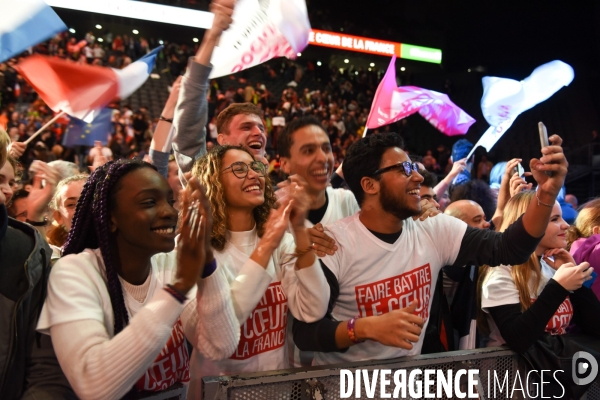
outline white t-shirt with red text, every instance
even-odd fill
[[[462,239],[466,231],[467,225],[458,219],[444,215],[416,222],[409,218],[404,220],[401,236],[391,245],[377,238],[361,223],[358,213],[326,227],[337,243],[338,249],[334,255],[322,258],[323,262],[337,278],[340,290],[339,296],[332,311],[332,317],[339,321],[348,320],[356,316],[364,317],[384,314],[390,311],[407,307],[414,300],[418,300],[419,304],[416,313],[425,320],[424,333],[427,327],[433,293],[433,286],[441,269],[444,265],[452,265],[458,256]],[[409,350],[386,346],[374,341],[367,341],[351,347],[345,352],[315,353],[314,365],[324,365],[352,361],[393,358],[420,354],[425,335],[421,335],[419,341]]]
[[[483,311],[487,313],[487,309],[493,307],[512,304],[520,304],[519,292],[511,275],[512,266],[508,266],[502,265],[490,270],[482,285],[482,297],[481,304]],[[545,331],[553,335],[561,335],[566,333],[566,329],[570,323],[573,315],[573,306],[568,296],[556,311],[546,326]],[[541,259],[541,277],[540,282],[537,288],[532,288],[534,282],[530,281],[530,291],[535,297],[530,298],[532,303],[537,299],[546,285],[556,272]],[[490,339],[487,346],[492,347],[503,345],[505,341],[502,337],[498,328],[489,314],[487,314],[487,319],[490,329]]]
[[[295,251],[295,243],[292,235],[286,232],[280,244],[271,257],[266,269],[249,258],[260,240],[255,229],[245,232],[228,232],[228,242],[223,250],[213,252],[217,263],[224,273],[231,286],[231,295],[235,311],[241,326],[241,335],[238,347],[230,358],[216,361],[208,359],[196,351],[192,357],[192,365],[200,371],[202,376],[228,375],[245,372],[255,372],[288,368],[286,333],[288,322],[288,308],[295,317],[306,322],[315,322],[325,315],[329,298],[329,287],[317,259],[311,267],[295,270],[296,258],[292,255]]]

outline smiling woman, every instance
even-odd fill
[[[190,374],[187,349],[183,335],[199,350],[214,358],[227,356],[235,350],[239,336],[239,328],[230,299],[222,294],[227,283],[221,270],[215,268],[211,251],[206,246],[205,236],[211,227],[210,209],[197,180],[191,180],[189,188],[182,192],[183,214],[178,249],[174,252],[177,212],[173,207],[173,194],[167,182],[151,165],[141,161],[125,160],[107,163],[94,171],[82,189],[62,257],[54,266],[49,278],[48,295],[37,326],[40,332],[50,334],[59,363],[79,398],[120,398],[129,392],[160,391],[176,383],[187,384]],[[196,318],[197,309],[208,318],[219,318],[219,324],[209,326]],[[207,296],[211,301],[196,302],[194,296]],[[205,260],[212,264],[203,275]],[[192,217],[198,216],[201,222],[192,224]],[[211,339],[211,347],[206,349],[207,337]]]
[[[289,367],[286,355],[287,338],[288,308],[297,319],[308,322],[314,322],[325,315],[329,297],[328,285],[322,270],[312,250],[305,224],[305,217],[310,201],[302,184],[292,183],[285,197],[279,199],[279,207],[275,210],[276,200],[263,163],[255,161],[249,150],[241,146],[217,146],[195,163],[192,173],[206,188],[213,212],[214,222],[211,234],[211,242],[215,252],[215,257],[224,270],[231,287],[228,294],[232,299],[243,334],[236,351],[231,357],[215,361],[207,360],[200,357],[192,361],[193,366],[199,365],[201,373],[192,377],[190,393],[199,393],[195,388],[202,376],[281,369]],[[290,227],[293,235],[285,231]]]

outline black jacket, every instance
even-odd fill
[[[50,270],[51,249],[36,229],[29,225],[7,217],[5,205],[0,205],[0,399],[16,399],[31,396],[31,388],[38,386],[37,382],[50,379],[61,388],[61,392],[68,397],[70,390],[54,355],[49,338],[36,334],[36,326],[46,295],[47,283]],[[53,398],[50,395],[37,398]],[[66,393],[62,392],[66,384]]]

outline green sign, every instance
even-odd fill
[[[426,47],[418,46],[402,43],[401,46],[401,58],[414,60],[433,63],[440,64],[442,57],[442,53],[441,49],[430,48]]]

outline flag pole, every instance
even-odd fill
[[[51,125],[57,120],[61,117],[67,113],[63,111],[62,111],[59,113],[41,128],[25,141],[24,144],[27,145],[35,138],[39,135],[47,128]]]

